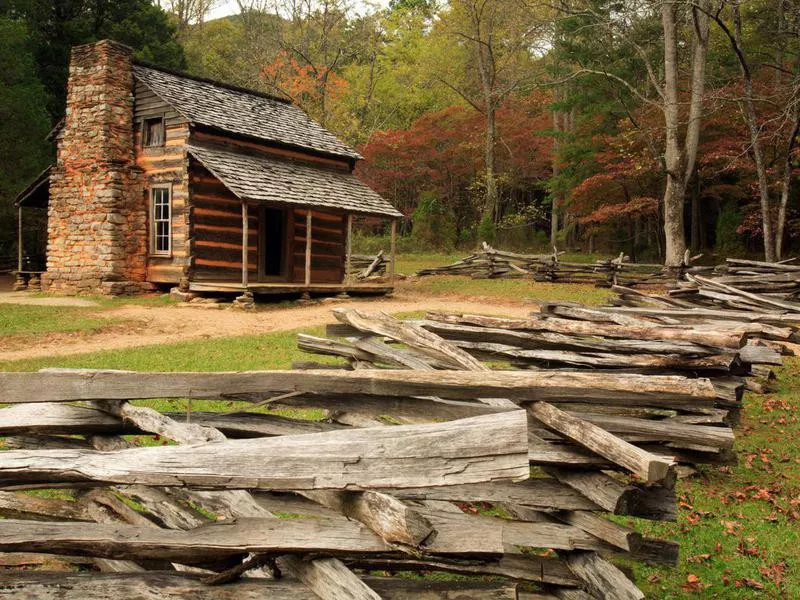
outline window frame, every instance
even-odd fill
[[[159,116],[155,117],[147,117],[142,120],[142,148],[157,148],[164,147],[166,143],[166,133],[165,120],[163,116]],[[148,124],[156,122],[157,121],[161,128],[161,139],[160,143],[148,143],[148,130],[149,132]]]
[[[150,255],[160,257],[171,257],[173,249],[172,204],[172,184],[153,184],[149,188],[150,242]],[[158,191],[166,191],[167,203],[167,219],[158,219],[156,216],[156,203],[155,198]],[[166,236],[168,248],[165,250],[158,250],[158,223],[167,223],[167,232]]]

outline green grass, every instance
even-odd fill
[[[296,348],[296,338],[298,331],[288,331],[249,336],[197,340],[127,349],[103,351],[69,356],[31,359],[15,361],[0,361],[0,371],[34,371],[45,368],[69,368],[114,369],[141,371],[230,371],[274,369],[289,369],[294,360],[311,360],[331,363],[342,362],[333,357],[307,354]],[[251,406],[247,402],[191,400],[191,411],[209,411],[213,412],[242,410]],[[189,410],[188,399],[152,399],[134,403],[161,411],[184,413]],[[263,406],[254,411],[279,414],[295,418],[318,420],[324,418],[324,411],[317,409],[285,409],[273,410]],[[154,440],[152,436],[135,436],[139,445],[161,445],[161,440]],[[319,327],[303,330],[314,335],[324,335],[324,328]]]
[[[0,361],[0,370],[31,371],[49,367],[74,368],[116,369],[140,371],[233,371],[267,369],[289,369],[293,360],[313,360],[324,362],[327,357],[306,354],[296,348],[296,331],[285,331],[250,336],[213,338],[134,348],[110,350],[59,357],[36,358],[17,361]],[[321,336],[324,332],[323,327],[303,331]]]
[[[800,358],[790,358],[778,374],[778,391],[764,396],[746,395],[743,422],[737,427],[735,448],[739,458],[738,464],[727,468],[709,467],[693,478],[680,482],[677,489],[682,502],[677,523],[663,524],[648,522],[637,522],[638,528],[649,535],[676,540],[681,544],[681,559],[677,569],[636,567],[637,579],[649,598],[751,598],[755,597],[800,598],[800,459],[798,413],[800,406]]]
[[[120,321],[97,317],[98,308],[93,307],[40,306],[30,305],[1,304],[0,309],[0,336],[31,336],[45,333],[56,332],[96,331]]]
[[[469,252],[456,252],[450,253],[430,253],[398,254],[396,258],[396,268],[397,272],[409,275],[414,273],[421,269],[428,268],[438,267],[450,264],[469,255]]]
[[[431,295],[452,295],[466,297],[482,297],[518,301],[526,300],[573,301],[594,305],[601,304],[612,296],[610,290],[583,284],[565,284],[538,282],[520,279],[474,279],[462,276],[428,276],[417,280],[400,283],[399,288]]]

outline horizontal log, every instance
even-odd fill
[[[642,419],[609,415],[578,413],[569,413],[600,427],[609,432],[618,434],[622,433],[641,434],[655,437],[665,441],[682,442],[697,444],[703,444],[723,449],[731,449],[734,441],[734,432],[728,427],[706,426],[671,420],[664,420]],[[713,415],[694,416],[695,420],[704,420],[708,422],[719,422],[720,417],[718,413]]]
[[[538,583],[561,586],[577,586],[581,583],[568,568],[565,561],[554,558],[539,557],[531,554],[508,554],[497,560],[473,561],[435,557],[414,558],[393,556],[379,557],[366,556],[345,558],[344,562],[353,568],[359,568],[367,570],[424,572],[437,571],[469,576],[501,576],[517,581]]]
[[[303,435],[226,441],[194,446],[163,446],[104,452],[73,450],[10,451],[0,454],[0,485],[7,486],[54,483],[93,485],[112,484],[137,484],[161,486],[193,486],[210,489],[347,489],[393,487],[419,487],[511,479],[526,479],[529,473],[527,450],[527,421],[522,410],[443,423],[345,430]]]
[[[344,519],[263,519],[249,518],[228,522],[218,522],[185,530],[171,530],[131,525],[5,520],[0,531],[0,551],[74,554],[116,559],[163,559],[190,565],[253,553],[291,554],[312,552],[340,556],[392,553],[393,548],[362,524]],[[509,544],[570,550],[575,549],[608,550],[607,546],[576,527],[551,523],[504,522],[498,519],[460,514],[426,512],[438,534],[426,548],[430,554],[464,556],[501,556]]]
[[[590,350],[621,353],[678,354],[686,354],[698,356],[721,353],[722,349],[690,342],[605,338],[587,335],[569,335],[544,331],[518,331],[507,329],[471,326],[467,325],[455,325],[435,321],[424,320],[413,322],[449,340],[455,339],[469,341],[500,343],[527,349],[553,349],[583,351]]]
[[[0,598],[20,597],[20,591],[24,590],[25,597],[46,600],[102,600],[115,597],[143,600],[162,600],[166,598],[190,597],[197,600],[261,600],[266,597],[272,600],[318,600],[317,596],[302,583],[292,579],[245,579],[219,586],[203,584],[198,576],[173,572],[150,571],[145,573],[103,573],[17,572],[0,581]],[[422,598],[430,600],[459,598],[465,600],[515,600],[517,596],[516,585],[507,583],[456,582],[437,582],[392,578],[365,577],[364,581],[383,598],[390,600],[409,600]]]
[[[85,370],[59,370],[34,373],[0,373],[0,386],[5,391],[4,402],[11,403],[160,398],[228,398],[243,394],[266,394],[270,392],[293,392],[385,395],[390,396],[433,396],[452,399],[507,398],[516,401],[595,401],[653,406],[674,406],[713,407],[715,393],[712,384],[705,378],[691,379],[675,376],[652,376],[609,373],[564,373],[557,371],[498,371],[492,372],[379,370],[343,371],[274,371],[142,373],[123,371]]]
[[[21,404],[5,407],[0,414],[0,435],[35,434],[64,434],[121,433],[126,429],[121,423],[119,419],[103,411],[87,407],[52,403],[53,404]]]
[[[689,328],[671,328],[650,324],[646,326],[621,325],[602,323],[592,323],[560,318],[514,319],[463,314],[459,315],[428,313],[426,319],[453,324],[475,325],[481,327],[506,329],[520,331],[545,331],[570,335],[583,335],[613,338],[667,341],[684,341],[721,348],[740,348],[745,342],[745,336],[740,333],[723,331],[719,332],[711,331],[700,332]]]
[[[596,307],[596,310],[603,312],[616,312],[627,315],[634,315],[650,317],[668,317],[674,319],[688,320],[707,319],[770,323],[777,325],[783,325],[800,324],[800,312],[790,312],[744,311],[702,307],[690,307],[686,308],[672,307],[659,308],[645,307],[626,307]]]
[[[475,502],[508,503],[544,510],[600,510],[599,506],[568,486],[550,478],[535,477],[518,483],[499,482],[491,484],[473,484],[425,488],[386,490],[402,500],[440,500],[458,502]]]
[[[614,369],[637,369],[641,372],[670,370],[707,371],[718,371],[729,372],[736,367],[737,359],[734,354],[719,354],[696,357],[681,355],[635,354],[619,354],[589,350],[585,352],[541,349],[536,350],[522,349],[504,344],[453,340],[454,344],[476,356],[486,360],[511,360],[514,365],[524,366],[529,363],[546,365],[548,366],[561,364],[573,366]]]
[[[79,502],[38,497],[22,493],[0,492],[0,516],[7,518],[22,518],[47,521],[56,520],[68,520],[93,521],[85,505]]]
[[[54,403],[14,405],[4,409],[0,423],[0,435],[57,434],[67,435],[84,434],[133,434],[147,432],[127,420],[123,421],[101,410],[88,407]],[[241,438],[312,433],[342,429],[346,426],[328,422],[294,419],[278,415],[257,413],[240,413],[230,414],[207,412],[192,412],[191,419],[192,424],[217,428],[228,437]],[[71,438],[62,438],[60,447],[79,446],[78,441]],[[185,420],[186,413],[163,413],[174,420]],[[479,414],[479,411],[472,411],[469,416]]]

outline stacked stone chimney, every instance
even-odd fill
[[[51,174],[48,219],[47,271],[42,278],[43,289],[66,294],[87,293],[117,294],[138,292],[144,287],[147,255],[147,207],[141,170],[135,165],[133,112],[134,108],[132,58],[132,49],[113,41],[106,40],[73,48],[70,64],[65,122],[58,138],[57,163]]]

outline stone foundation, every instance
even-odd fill
[[[43,289],[68,294],[108,294],[135,293],[150,286],[145,283],[147,250],[147,207],[142,174],[136,165],[134,153],[132,51],[127,47],[108,40],[73,48],[69,73],[66,118],[58,140],[57,164],[51,172],[48,217],[47,271],[42,278]]]

